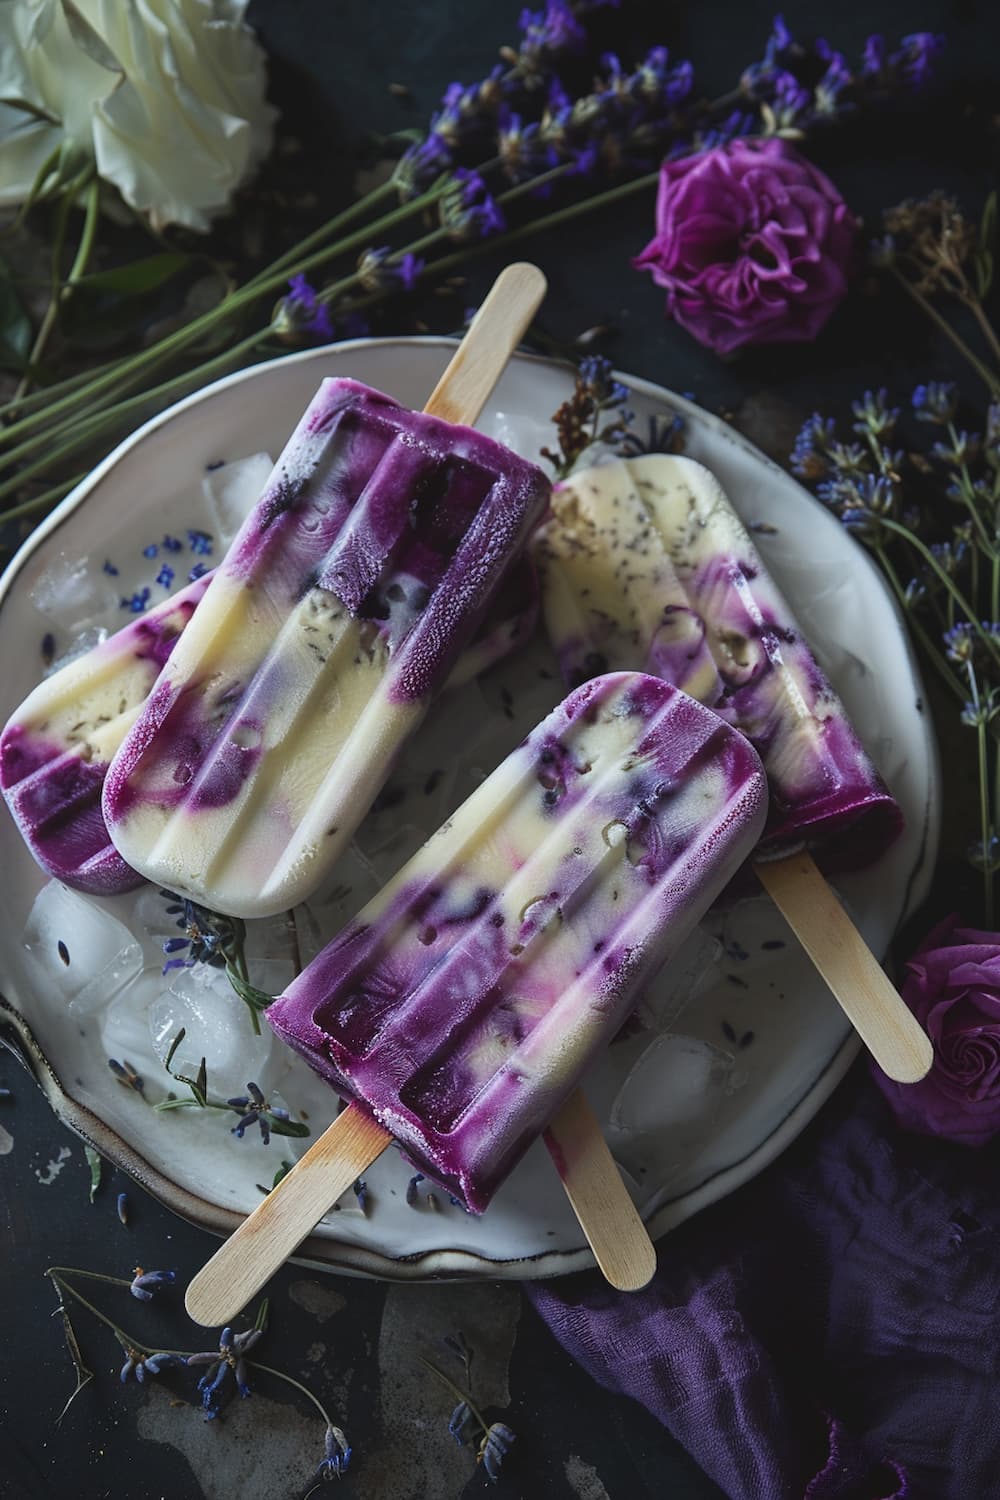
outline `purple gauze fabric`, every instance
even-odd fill
[[[978,1151],[900,1133],[861,1065],[795,1145],[753,1182],[669,1236],[659,1247],[659,1269],[651,1286],[639,1294],[617,1294],[591,1275],[526,1285],[526,1292],[561,1344],[606,1388],[635,1397],[658,1418],[732,1500],[963,1500],[1000,1494],[1000,1139]]]

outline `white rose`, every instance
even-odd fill
[[[125,201],[159,229],[173,223],[204,231],[270,150],[276,113],[265,101],[266,77],[264,55],[243,19],[248,0],[0,0],[0,205],[17,205],[27,198],[40,173],[52,172],[60,149],[72,148],[84,164],[91,158],[100,176],[117,187]]]

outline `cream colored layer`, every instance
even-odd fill
[[[136,658],[134,644],[128,651],[116,655],[99,647],[65,666],[34,688],[11,721],[25,730],[86,759],[109,762],[134,721],[160,669],[152,662]]]
[[[812,660],[801,638],[786,650],[772,638],[767,663],[757,661],[764,648],[730,625],[729,613],[761,623],[761,603],[779,619],[792,622],[792,615],[768,575],[754,543],[713,474],[695,461],[679,456],[649,455],[584,470],[554,489],[551,519],[538,533],[536,547],[543,578],[543,604],[548,630],[557,647],[566,642],[597,640],[610,669],[657,669],[651,647],[658,641],[671,663],[670,681],[712,707],[721,699],[720,672],[731,685],[760,674],[760,725],[779,717],[787,732],[769,747],[768,769],[780,785],[796,779],[804,754],[820,754],[819,724],[841,709],[834,698],[817,698],[808,679]],[[718,560],[733,560],[733,570],[708,594],[698,575]],[[755,726],[740,723],[751,735]]]
[[[143,874],[225,913],[248,916],[282,910],[306,894],[350,837],[382,783],[402,738],[422,715],[421,705],[388,705],[381,690],[388,657],[375,630],[355,620],[333,594],[314,588],[291,613],[264,588],[253,588],[224,574],[217,575],[166,665],[161,683],[169,683],[177,694],[182,722],[197,702],[194,722],[218,730],[231,719],[226,736],[220,734],[204,763],[196,764],[185,800],[178,808],[159,803],[177,796],[178,745],[168,718],[161,755],[157,737],[140,755],[130,782],[135,797],[125,821],[112,824],[113,839],[125,859]],[[255,754],[251,769],[233,795],[218,806],[195,803],[218,754]]]

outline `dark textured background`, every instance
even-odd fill
[[[513,1286],[392,1287],[286,1269],[272,1284],[273,1322],[265,1357],[315,1387],[350,1435],[356,1454],[341,1494],[371,1500],[446,1500],[476,1494],[586,1500],[705,1500],[719,1493],[642,1409],[600,1391],[565,1358]],[[13,1089],[0,1114],[14,1148],[0,1159],[0,1238],[4,1296],[0,1351],[0,1494],[7,1500],[229,1500],[283,1500],[303,1493],[321,1452],[321,1424],[308,1407],[262,1376],[253,1400],[232,1406],[224,1423],[206,1424],[185,1404],[170,1404],[190,1382],[164,1380],[146,1392],[116,1384],[120,1359],[111,1337],[82,1315],[77,1325],[97,1378],[55,1427],[73,1380],[42,1269],[53,1262],[128,1273],[134,1264],[175,1266],[183,1283],[203,1261],[213,1244],[109,1170],[93,1207],[81,1145],[58,1125],[27,1075],[0,1053],[0,1083]],[[837,413],[864,387],[885,384],[902,396],[920,379],[965,377],[950,349],[892,296],[856,295],[814,345],[763,351],[724,365],[662,319],[662,294],[627,264],[649,235],[652,203],[643,198],[527,245],[550,279],[541,330],[562,343],[600,322],[617,330],[606,349],[622,369],[686,391],[733,416],[764,448],[783,458],[798,424],[815,406]],[[515,29],[518,1],[442,0],[418,5],[402,0],[255,0],[249,12],[272,56],[272,95],[307,151],[298,164],[325,203],[343,196],[348,149],[367,130],[395,130],[424,120],[449,80],[481,77]],[[869,31],[944,30],[951,40],[935,96],[876,132],[862,124],[829,139],[817,155],[857,212],[876,223],[879,207],[943,185],[975,212],[997,175],[999,23],[991,4],[887,1],[840,7],[791,1],[784,12],[794,32],[827,35],[839,48],[856,53]],[[654,41],[692,58],[703,90],[722,93],[760,52],[770,24],[771,5],[747,0],[740,4],[626,6],[617,48],[627,62]],[[517,1450],[495,1492],[444,1430],[452,1400],[418,1364],[417,1355],[458,1326],[476,1343],[492,1410],[519,1433]],[[155,1327],[167,1345],[192,1339],[181,1314],[147,1312],[125,1295],[116,1308],[134,1331]],[[454,311],[429,298],[418,313],[435,329],[453,327]],[[477,263],[466,300],[474,302],[496,268],[486,258]],[[957,904],[964,875],[949,860],[940,887]],[[115,1197],[127,1185],[132,1208],[127,1230],[116,1220]],[[64,1146],[71,1152],[51,1186],[39,1181]],[[410,86],[411,104],[389,92],[391,81]],[[946,776],[955,808],[962,791]],[[793,1150],[809,1151],[808,1131]]]

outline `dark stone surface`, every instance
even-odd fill
[[[289,1266],[271,1284],[272,1327],[260,1357],[312,1386],[350,1436],[356,1455],[340,1493],[372,1500],[445,1500],[472,1494],[578,1500],[707,1500],[718,1492],[642,1409],[600,1391],[565,1357],[513,1286],[398,1287],[310,1274]],[[108,1167],[93,1207],[82,1146],[57,1123],[28,1076],[0,1054],[0,1082],[13,1090],[0,1109],[0,1230],[4,1287],[0,1377],[0,1495],[6,1500],[224,1500],[278,1500],[303,1494],[322,1451],[322,1423],[305,1399],[263,1375],[253,1399],[232,1405],[224,1421],[206,1425],[189,1405],[192,1378],[172,1374],[146,1390],[117,1383],[121,1358],[112,1335],[81,1310],[74,1322],[95,1378],[56,1425],[73,1380],[44,1267],[60,1263],[129,1276],[135,1265],[176,1267],[182,1284],[212,1250],[211,1238],[177,1219]],[[652,201],[640,197],[612,214],[527,243],[551,281],[541,329],[562,344],[598,323],[617,330],[607,348],[622,369],[695,394],[706,406],[732,412],[762,446],[782,458],[800,420],[816,406],[841,415],[861,388],[886,384],[901,396],[922,378],[966,377],[950,348],[894,297],[870,297],[861,289],[814,345],[762,351],[725,365],[663,319],[661,293],[627,264],[649,235]],[[347,143],[367,130],[401,129],[423,121],[449,79],[481,76],[513,29],[520,3],[339,0],[254,0],[250,13],[273,57],[273,92],[314,163],[318,199],[336,204],[347,190]],[[858,212],[875,224],[879,207],[943,185],[975,211],[995,176],[998,127],[984,128],[1000,33],[989,4],[881,0],[853,9],[803,0],[787,8],[787,20],[802,34],[828,33],[838,46],[856,51],[869,31],[945,30],[952,38],[936,100],[879,129],[858,126],[824,143],[816,154]],[[770,2],[626,7],[619,49],[626,58],[646,42],[664,40],[695,60],[706,92],[724,91],[761,50],[770,22]],[[519,1433],[518,1448],[495,1491],[445,1431],[453,1399],[418,1363],[421,1352],[445,1360],[437,1341],[459,1327],[475,1338],[486,1404]],[[114,1288],[95,1288],[99,1305],[148,1341],[197,1348],[202,1339],[182,1315],[180,1288],[149,1308]],[[435,329],[453,327],[457,307],[426,299],[421,313]],[[477,261],[464,301],[474,302],[497,267],[487,257]],[[126,1229],[116,1218],[115,1198],[124,1189],[132,1206]],[[409,85],[409,101],[388,91],[392,82]],[[942,878],[955,901],[957,871]]]

